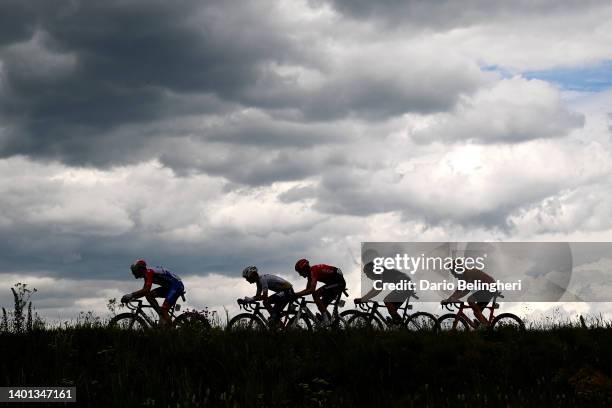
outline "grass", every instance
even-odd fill
[[[530,330],[526,332],[419,334],[407,332],[375,332],[363,331],[294,333],[229,333],[216,329],[209,332],[169,331],[152,330],[134,333],[111,330],[95,324],[34,331],[30,333],[0,333],[0,349],[5,351],[0,366],[1,385],[23,386],[54,385],[77,386],[78,406],[107,407],[332,407],[381,406],[397,407],[450,406],[610,406],[612,402],[612,328],[558,327],[552,330]]]

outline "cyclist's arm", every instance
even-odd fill
[[[363,302],[367,301],[373,298],[381,292],[381,290],[377,290],[373,288],[370,291],[360,298],[355,299],[355,300],[359,300]]]
[[[306,288],[303,290],[295,293],[295,296],[298,297],[305,296],[311,294],[315,291],[317,282],[315,279],[309,278],[308,281]]]
[[[453,301],[457,301],[468,294],[471,291],[467,290],[458,290],[458,289],[446,300]]]
[[[261,283],[259,281],[257,284],[257,292],[255,296],[254,295],[253,300],[262,300],[266,301],[268,297],[268,289],[266,285],[266,287],[262,287]]]
[[[143,287],[139,290],[132,293],[132,297],[135,299],[145,296],[151,291],[152,281],[147,278],[145,278],[145,282]]]

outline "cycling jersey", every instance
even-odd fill
[[[279,292],[287,290],[292,288],[292,284],[282,278],[275,275],[264,274],[260,276],[261,288],[264,291],[269,289],[274,292]]]
[[[179,277],[168,270],[160,267],[153,268],[147,268],[145,275],[145,286],[150,286],[154,283],[163,287],[169,288],[177,286],[182,286],[182,282]]]
[[[311,281],[315,283],[319,281],[327,284],[336,283],[340,281],[342,277],[342,273],[340,269],[333,266],[328,265],[324,264],[320,264],[311,266],[310,271],[310,277]]]

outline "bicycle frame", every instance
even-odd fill
[[[156,310],[153,306],[147,304],[143,304],[143,300],[135,300],[137,301],[132,301],[126,304],[126,307],[131,310],[133,315],[141,316],[151,327],[158,325],[158,322],[151,318],[148,314],[142,310],[148,308]],[[174,313],[176,304],[175,303],[168,311],[171,321],[175,319]],[[133,305],[137,303],[137,306]]]
[[[299,321],[300,317],[304,314],[317,325],[319,323],[317,318],[315,314],[308,308],[307,304],[317,304],[313,301],[309,301],[304,297],[302,297],[299,303],[295,299],[289,306],[288,312],[292,312],[294,310],[294,306],[297,305],[297,310],[295,320],[295,322]],[[342,294],[349,296],[345,289],[344,291],[337,296],[335,300],[330,303],[330,305],[333,305],[332,322],[337,322],[339,318],[339,314],[338,311],[339,307],[343,306],[344,302],[341,298]],[[291,313],[287,313],[288,316]]]
[[[378,309],[384,307],[384,302],[373,301],[369,300],[357,304],[360,309],[372,317],[376,317],[384,323],[386,323],[386,319]],[[400,315],[404,323],[408,321],[412,315],[409,311],[413,309],[413,305],[410,304],[410,298],[409,296],[399,309],[398,307],[398,311],[401,311]],[[415,299],[419,299],[416,295],[412,295]]]
[[[240,309],[244,309],[245,311],[250,312],[255,316],[261,320],[267,327],[270,327],[270,319],[265,316],[262,312],[262,310],[268,310],[262,305],[260,300],[255,302],[247,303],[239,303]],[[288,319],[288,313],[282,317],[280,321],[284,327],[287,323]]]
[[[463,310],[468,309],[472,310],[475,308],[464,302],[454,302],[444,305],[447,310],[452,311],[451,305],[457,309],[453,323],[453,329],[456,329],[458,322],[461,318],[468,323],[471,328],[475,329],[479,326],[470,319]],[[495,293],[491,301],[491,306],[486,306],[482,309],[489,309],[489,316],[487,320],[490,325],[495,317],[495,309],[499,309],[499,304],[496,302],[498,297],[504,297],[499,293]]]

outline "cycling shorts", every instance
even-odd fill
[[[481,310],[485,308],[489,303],[495,295],[496,294],[492,292],[487,290],[482,290],[480,291],[474,292],[470,297],[472,300],[476,302],[478,306]]]
[[[165,298],[163,306],[169,308],[173,306],[181,295],[185,292],[183,283],[181,281],[177,281],[171,286],[161,286],[151,291],[154,297]]]
[[[278,317],[287,304],[295,299],[295,294],[292,288],[290,288],[285,290],[278,292],[274,294],[268,298],[269,301],[272,305],[273,310],[277,317]]]
[[[332,283],[328,283],[317,290],[320,292],[323,303],[327,305],[329,304],[338,298],[346,288],[346,283],[341,273],[338,273]]]

